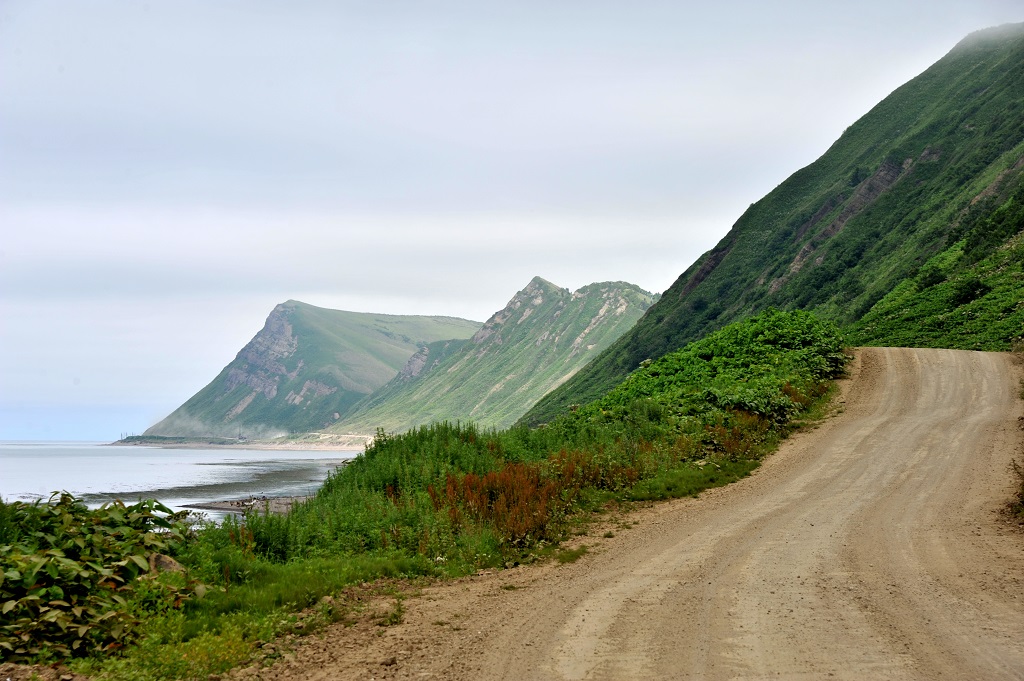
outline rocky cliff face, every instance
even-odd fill
[[[229,393],[239,386],[244,385],[263,394],[269,399],[273,399],[276,395],[282,377],[294,379],[304,364],[300,359],[293,371],[286,370],[284,362],[295,353],[298,347],[298,339],[293,335],[292,326],[287,318],[294,308],[283,304],[275,307],[269,316],[262,330],[237,354],[235,366],[230,367],[225,381],[224,392]]]
[[[480,352],[487,352],[487,344],[502,345],[509,339],[518,342],[528,340],[536,347],[547,345],[559,347],[569,343],[567,360],[579,353],[594,346],[591,340],[609,325],[613,326],[631,311],[645,311],[653,298],[650,294],[624,282],[612,282],[588,285],[574,292],[563,289],[539,277],[535,277],[526,287],[515,295],[503,309],[495,313],[470,341],[481,348]]]
[[[437,368],[445,359],[464,345],[468,341],[455,339],[437,342],[423,345],[409,360],[394,380],[406,383],[416,379],[423,373]]]

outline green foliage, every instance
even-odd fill
[[[272,616],[286,610],[302,609],[314,605],[325,596],[332,595],[348,585],[384,578],[412,577],[435,574],[436,570],[431,562],[418,555],[391,551],[357,555],[312,557],[301,561],[277,562],[253,555],[246,556],[248,577],[243,581],[234,581],[229,577],[210,581],[211,588],[203,598],[188,601],[184,608],[189,620],[183,625],[182,638],[188,640],[205,632],[219,633],[235,625],[233,617],[240,614]],[[193,571],[198,567],[186,555],[183,559]]]
[[[244,663],[256,653],[258,645],[282,634],[312,634],[317,627],[337,620],[339,613],[325,606],[324,597],[331,596],[352,585],[384,578],[405,578],[434,573],[433,563],[421,557],[395,554],[322,557],[284,563],[271,562],[243,550],[240,560],[245,563],[241,580],[216,574],[201,563],[206,555],[201,547],[209,541],[221,544],[217,526],[210,526],[206,530],[187,536],[177,555],[189,568],[189,583],[202,573],[209,577],[208,585],[196,591],[203,596],[188,599],[181,608],[145,607],[141,596],[128,601],[133,614],[146,622],[137,630],[133,643],[116,656],[85,658],[75,666],[76,671],[97,679],[152,681],[178,679],[203,680]],[[247,540],[235,534],[235,539],[245,544]],[[146,594],[144,586],[135,593]],[[308,609],[299,616],[294,611]]]
[[[17,507],[6,503],[0,498],[0,546],[15,543],[19,534],[19,528],[15,516]]]
[[[953,282],[950,300],[951,307],[958,307],[967,304],[985,295],[991,291],[991,286],[983,282],[975,276],[968,275]]]
[[[164,635],[148,636],[142,639],[132,651],[130,656],[87,661],[76,669],[99,681],[155,681],[168,680],[203,681],[228,671],[249,659],[253,650],[253,639],[243,627],[228,628],[216,634],[207,632],[185,641],[173,635],[174,629],[184,621],[184,616],[174,620],[167,618],[150,622],[151,627],[164,629]],[[267,626],[265,638],[272,636],[275,628]]]
[[[566,564],[575,562],[588,552],[588,548],[585,544],[575,549],[568,549],[557,552],[555,555],[556,560],[561,564]]]
[[[917,286],[921,291],[942,282],[946,279],[946,272],[941,268],[935,265],[929,265],[921,269],[915,281]]]
[[[951,236],[964,241],[964,258],[968,264],[976,263],[989,255],[1010,238],[1024,230],[1024,183],[1018,179],[1016,191],[1011,194],[1004,189],[1002,195],[995,193],[986,196],[970,206],[962,219],[958,228]]]
[[[582,411],[582,415],[597,414],[617,420],[633,419],[639,410],[658,410],[657,419],[682,424],[689,418],[708,425],[738,413],[753,415],[775,424],[784,423],[807,404],[806,397],[823,382],[839,375],[846,362],[842,339],[835,325],[822,322],[807,312],[784,313],[771,309],[742,323],[735,324],[644,366],[604,397]]]
[[[758,465],[756,460],[707,459],[692,463],[687,463],[676,468],[665,471],[655,477],[642,481],[630,490],[628,498],[635,501],[650,501],[696,495],[703,490],[728,484],[747,476]]]
[[[1024,234],[1019,234],[978,262],[968,264],[962,240],[933,258],[947,261],[942,270],[950,272],[944,280],[925,288],[915,281],[907,280],[879,302],[871,311],[847,330],[850,341],[860,345],[939,347],[977,350],[1006,351],[1024,339]]]
[[[144,501],[127,507],[119,501],[92,511],[68,493],[55,494],[47,504],[14,502],[3,507],[5,541],[0,547],[0,653],[8,659],[21,660],[78,655],[113,650],[125,645],[138,621],[129,608],[129,600],[138,600],[136,590],[144,584],[147,596],[139,603],[179,603],[187,592],[172,583],[140,580],[149,569],[148,554],[166,551],[182,538],[182,527],[168,509],[154,501]]]

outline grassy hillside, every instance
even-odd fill
[[[847,330],[851,342],[861,345],[906,345],[987,350],[1008,350],[1024,342],[1024,185],[1024,159],[1002,173],[962,216],[948,238],[949,246],[930,259],[915,276],[904,280]]]
[[[506,427],[515,421],[540,397],[569,378],[590,359],[631,328],[653,301],[652,294],[624,282],[595,283],[572,292],[537,277],[521,290],[468,341],[443,341],[423,347],[394,379],[357,406],[350,416],[341,420],[332,431],[373,433],[378,427],[394,433],[437,420],[473,421],[484,427]]]
[[[354,404],[391,380],[421,346],[438,340],[470,338],[480,327],[480,323],[449,317],[399,316],[329,310],[290,300],[274,308],[262,330],[250,341],[213,381],[166,418],[146,431],[146,435],[179,436],[228,436],[264,437],[295,431],[315,431],[330,425],[351,409]]]
[[[848,330],[848,339],[855,345],[935,347],[982,350],[996,349],[1007,350],[1021,348],[1024,343],[1024,235],[1019,234],[978,263],[956,267],[964,257],[962,241],[929,261],[929,266],[947,266],[954,272],[933,284],[934,270],[926,269],[916,278],[905,280]]]
[[[1019,184],[1024,148],[1024,23],[973,33],[936,64],[894,92],[846,131],[821,158],[793,175],[745,212],[722,241],[688,268],[632,330],[559,389],[549,394],[525,416],[526,423],[548,422],[572,403],[589,403],[610,389],[647,358],[657,358],[723,325],[768,307],[809,310],[844,325],[854,325],[856,339],[919,345],[941,338],[928,330],[916,335],[909,317],[898,335],[888,335],[878,321],[869,327],[865,315],[899,287],[904,296],[913,282],[932,282],[936,275],[921,274],[931,259],[965,238],[966,261],[949,251],[945,260],[951,278],[932,293],[937,296],[968,276],[983,277],[994,305],[978,302],[993,314],[985,319],[1006,331],[973,336],[971,342],[994,350],[1008,346],[1012,332],[1012,291],[995,292],[1013,277],[993,263],[969,262],[985,249],[992,253],[1020,230],[1019,218],[997,218],[995,211],[1015,212],[1014,203],[1004,209]],[[902,324],[889,299],[875,314],[879,319],[884,308],[894,332]],[[982,267],[971,276],[969,267]]]

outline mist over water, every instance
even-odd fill
[[[248,498],[252,496],[301,496],[315,493],[329,473],[360,452],[311,450],[298,451],[227,449],[168,449],[114,446],[85,442],[0,442],[0,496],[5,501],[31,501],[49,498],[53,492],[69,491],[94,507],[118,498],[129,504],[142,498],[155,498],[176,511],[193,504]],[[209,513],[212,518],[223,514]]]

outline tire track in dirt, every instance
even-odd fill
[[[430,588],[408,603],[404,624],[383,630],[370,627],[331,628],[322,639],[303,641],[296,654],[267,669],[242,672],[240,678],[663,679],[828,678],[847,679],[1024,678],[1024,536],[997,513],[1012,492],[1008,464],[1020,447],[1021,404],[1016,395],[1020,371],[1009,355],[942,350],[872,348],[859,351],[852,380],[844,381],[844,412],[814,430],[794,436],[749,479],[693,498],[657,504],[629,515],[640,524],[609,539],[584,539],[596,548],[577,563],[513,569]]]

